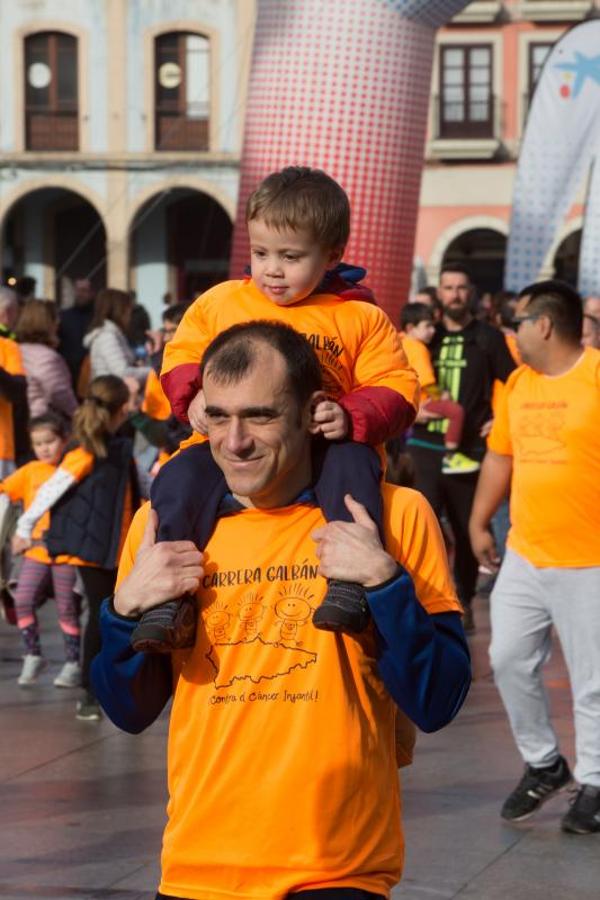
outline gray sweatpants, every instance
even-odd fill
[[[600,786],[600,566],[585,568],[536,568],[513,551],[508,549],[491,596],[491,636],[490,657],[496,683],[506,709],[517,746],[525,762],[535,767],[551,766],[559,756],[558,740],[550,721],[549,706],[542,678],[542,667],[550,652],[552,625],[557,631],[569,673],[573,700],[577,758],[574,776],[579,783]]]

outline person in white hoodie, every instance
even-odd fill
[[[134,377],[143,385],[150,369],[146,366],[135,365],[135,355],[126,338],[126,332],[130,321],[133,303],[131,296],[127,292],[112,288],[107,288],[98,292],[95,302],[93,318],[88,332],[84,338],[84,346],[89,350],[90,358],[91,378],[111,374],[123,378]]]

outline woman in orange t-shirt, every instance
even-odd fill
[[[65,645],[65,663],[54,680],[56,687],[77,687],[80,682],[80,646],[79,599],[75,591],[76,568],[68,564],[58,564],[51,559],[43,542],[43,534],[49,523],[49,515],[45,514],[38,522],[32,534],[33,545],[25,552],[15,591],[15,607],[17,622],[23,641],[25,654],[18,684],[22,686],[33,685],[46,665],[41,649],[40,634],[36,610],[47,595],[51,584],[57,607],[58,618]],[[24,465],[0,483],[0,490],[7,501],[20,502],[28,509],[39,487],[52,476],[63,453],[67,438],[67,430],[63,419],[53,413],[46,413],[30,420],[29,431],[32,447],[37,459]]]
[[[102,600],[113,592],[120,550],[139,500],[139,491],[131,439],[116,435],[129,413],[129,389],[123,380],[113,375],[104,375],[92,380],[86,399],[73,418],[73,433],[77,443],[66,453],[52,477],[41,486],[31,504],[18,521],[14,543],[17,553],[32,547],[33,530],[38,520],[51,509],[50,526],[46,534],[47,549],[56,562],[77,566],[84,588],[90,614],[83,637],[82,683],[85,693],[77,708],[77,718],[96,720],[102,715],[89,686],[89,670],[92,658],[100,651],[99,612]]]

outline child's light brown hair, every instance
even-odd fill
[[[113,417],[129,401],[129,389],[123,380],[113,375],[105,375],[96,377],[90,384],[88,392],[82,404],[75,413],[73,419],[73,435],[77,442],[86,450],[98,458],[106,458],[108,451],[108,443],[111,433],[111,425]]]
[[[246,222],[259,219],[269,227],[278,230],[288,229],[296,231],[307,230],[322,249],[343,251],[350,235],[350,205],[346,193],[336,181],[321,170],[305,167],[291,166],[267,176],[248,199],[246,207]]]

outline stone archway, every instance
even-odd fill
[[[2,226],[2,241],[3,279],[27,275],[36,279],[36,294],[56,301],[67,307],[71,302],[73,281],[89,277],[96,291],[106,285],[106,233],[104,223],[97,210],[87,199],[75,191],[61,187],[37,187],[17,199],[5,215]]]
[[[445,250],[441,266],[451,263],[461,264],[467,267],[471,275],[471,279],[481,294],[487,292],[494,293],[502,289],[507,239],[505,235],[491,228],[478,228],[465,231],[453,239]]]
[[[190,300],[214,284],[227,278],[231,242],[232,224],[230,216],[220,203],[208,194],[193,188],[175,186],[166,188],[149,197],[137,210],[132,220],[129,233],[131,269],[131,285],[136,291],[138,301],[146,307],[156,323],[163,308],[163,298],[168,293],[174,301]]]

